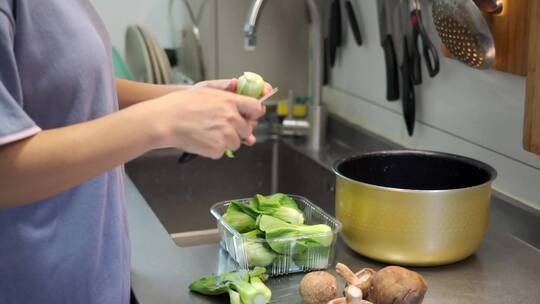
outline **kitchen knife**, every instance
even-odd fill
[[[342,29],[341,8],[339,0],[332,0],[330,8],[330,14],[329,35],[328,40],[329,38],[329,48],[330,66],[334,67],[336,61],[337,55],[337,49],[341,46],[342,42]]]
[[[412,136],[414,132],[415,117],[416,111],[416,99],[415,90],[412,77],[412,68],[411,54],[414,47],[412,46],[413,40],[412,25],[410,20],[408,0],[400,0],[400,15],[399,13],[402,27],[402,59],[401,64],[402,94],[402,108],[405,122],[409,136]]]
[[[402,107],[404,118],[409,136],[412,136],[414,132],[415,117],[416,109],[415,110],[416,99],[413,80],[412,77],[412,64],[409,51],[409,43],[407,37],[403,36],[403,62],[401,66],[402,82]]]
[[[379,7],[378,8],[379,29],[381,44],[384,52],[386,75],[386,99],[389,101],[394,101],[399,99],[400,91],[399,93],[398,65],[392,36],[390,30],[391,26],[388,17],[388,8],[386,0],[377,1]]]
[[[358,22],[357,16],[355,12],[354,8],[350,0],[347,0],[345,4],[346,11],[348,16],[348,20],[354,37],[357,45],[362,47],[363,42]]]
[[[179,157],[178,162],[178,163],[183,164],[188,162],[198,157],[198,155],[187,152],[185,152]],[[277,88],[273,88],[271,92],[265,95],[261,98],[259,100],[260,103],[264,105],[267,100],[279,91],[280,90],[276,87]]]

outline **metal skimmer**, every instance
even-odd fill
[[[472,0],[434,0],[432,8],[433,18],[436,28],[442,41],[453,57],[474,68],[481,69],[487,69],[491,67],[495,60],[495,49],[494,40],[488,25],[479,9]]]

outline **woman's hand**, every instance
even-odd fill
[[[228,79],[208,80],[200,82],[194,85],[193,88],[208,88],[220,90],[227,91],[235,93],[237,88],[238,83],[238,79]],[[263,91],[263,96],[268,94],[272,91],[272,87],[269,83],[265,82],[265,87]],[[248,122],[253,129],[257,126],[257,120],[248,120]],[[266,112],[266,108],[263,104],[263,116]]]
[[[221,90],[206,88],[196,87],[192,89],[175,92],[153,100],[139,104],[144,119],[156,130],[158,147],[176,147],[188,152],[215,159],[221,158],[226,149],[237,150],[243,141],[248,145],[252,145],[257,141],[253,134],[253,125],[264,113],[264,107],[256,99]],[[213,85],[219,85],[219,82],[213,82]]]

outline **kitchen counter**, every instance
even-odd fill
[[[540,303],[540,250],[519,238],[522,234],[508,233],[510,224],[500,222],[504,212],[498,206],[502,204],[499,198],[494,197],[494,210],[488,233],[479,250],[472,256],[461,262],[446,266],[414,269],[425,277],[429,287],[424,303],[491,303]],[[228,270],[231,264],[226,254],[220,251],[218,244],[184,247],[177,246],[132,182],[128,178],[126,185],[128,208],[129,226],[132,244],[132,289],[140,304],[197,303],[227,303],[227,298],[201,296],[189,292],[187,287],[190,282],[202,276]],[[272,303],[302,303],[297,290],[303,274],[297,274],[269,279],[268,284],[273,292]],[[340,240],[338,244],[336,261],[347,264],[354,270],[366,267],[381,268],[383,265],[363,257],[352,251]],[[330,144],[328,148],[319,153],[308,155],[321,166],[327,167],[336,159],[344,156],[351,152],[351,148],[337,141]],[[353,151],[375,150],[398,147],[375,138],[368,134],[358,140],[364,143]],[[291,140],[286,140],[281,143],[292,148],[302,150],[302,143]],[[538,235],[537,230],[528,233],[537,239]],[[534,215],[533,222],[539,219]]]

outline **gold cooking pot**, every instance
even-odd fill
[[[404,150],[374,152],[345,159],[336,163],[334,170],[337,176],[336,187],[336,215],[343,225],[342,236],[347,245],[355,251],[367,257],[384,262],[412,266],[426,266],[441,265],[459,261],[473,254],[479,246],[486,232],[488,224],[492,182],[496,176],[496,170],[485,163],[461,156],[439,152]]]

